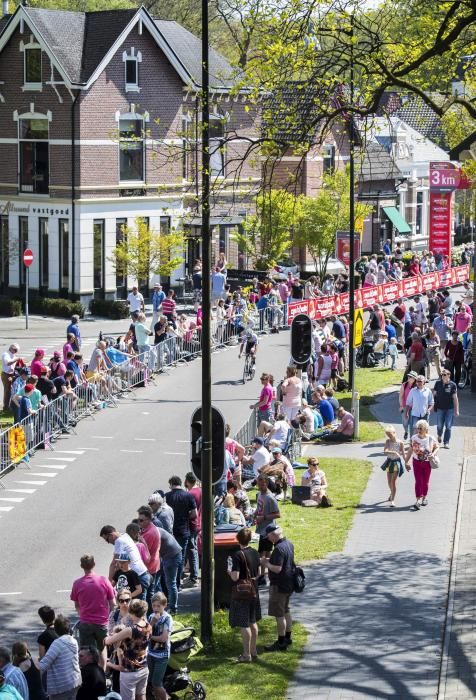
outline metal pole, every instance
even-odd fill
[[[213,506],[212,497],[212,422],[211,399],[211,292],[210,288],[211,266],[210,196],[209,112],[209,55],[208,0],[202,0],[202,250],[202,308],[203,312],[202,329],[202,503],[202,567],[201,590],[201,639],[204,644],[210,644],[213,634],[214,590]]]
[[[349,229],[350,233],[349,290],[349,382],[352,399],[352,408],[354,408],[355,374],[354,324],[355,310],[355,266],[354,251],[355,229],[355,192],[354,188],[355,174],[355,138],[354,117],[352,111],[349,114],[349,151],[350,203],[349,207],[350,223]],[[350,19],[351,23],[350,43],[350,105],[352,108],[354,101],[354,51],[353,47],[354,29],[354,15],[352,14]]]
[[[29,316],[29,266],[26,266],[26,276],[25,299],[25,312],[26,330],[28,330]]]
[[[476,251],[475,251],[472,258],[473,268],[473,309],[476,308]],[[473,367],[471,374],[471,392],[476,394],[476,372]],[[476,324],[473,319],[472,328],[472,347],[475,348],[476,338]]]

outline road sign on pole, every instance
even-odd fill
[[[342,262],[346,267],[350,267],[351,257],[351,236],[350,231],[336,231],[336,258]],[[353,239],[353,248],[354,252],[353,259],[354,264],[361,256],[361,244],[359,236],[354,234]]]
[[[25,291],[25,314],[26,328],[28,331],[29,311],[29,273],[29,268],[33,262],[34,257],[31,249],[25,248],[23,255],[23,262],[26,268]]]
[[[355,310],[354,315],[354,331],[353,346],[354,348],[358,347],[362,344],[363,340],[363,332],[364,320],[363,309],[360,308]]]

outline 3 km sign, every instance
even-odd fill
[[[453,165],[450,161],[445,162],[430,162],[430,174],[429,178],[431,191],[446,192],[450,192],[460,188],[462,178],[460,169]]]

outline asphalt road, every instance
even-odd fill
[[[105,574],[112,555],[112,547],[99,538],[100,526],[109,523],[123,529],[154,489],[167,488],[168,478],[176,473],[182,476],[189,470],[189,421],[192,411],[200,402],[200,379],[201,359],[158,376],[155,386],[138,390],[129,398],[122,400],[117,408],[108,408],[77,424],[77,435],[67,436],[56,443],[54,451],[37,451],[28,468],[18,468],[1,480],[0,495],[0,529],[2,545],[2,560],[0,570],[0,644],[10,643],[16,638],[34,639],[39,628],[36,611],[41,604],[48,604],[67,614],[74,612],[69,596],[72,581],[81,574],[78,558],[87,551],[95,555],[98,573]],[[235,431],[244,423],[250,414],[249,405],[256,400],[260,389],[258,372],[268,371],[281,378],[289,356],[289,331],[262,338],[257,361],[257,377],[245,386],[240,381],[243,359],[239,360],[236,346],[213,355],[213,402],[222,412]]]

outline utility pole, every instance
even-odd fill
[[[203,312],[202,329],[202,404],[201,408],[202,430],[202,565],[201,592],[201,641],[206,645],[211,642],[213,634],[214,578],[213,511],[212,494],[212,416],[211,393],[211,291],[210,286],[211,266],[210,203],[210,184],[209,121],[210,117],[209,94],[209,15],[208,0],[202,0],[202,154],[202,308]]]
[[[349,148],[350,204],[349,208],[350,222],[349,228],[350,232],[349,286],[349,382],[352,399],[352,407],[354,410],[355,378],[355,360],[354,337],[355,303],[355,258],[354,251],[355,229],[355,129],[353,112],[349,110],[349,116],[348,120],[349,128]],[[354,48],[353,44],[354,36],[354,16],[352,12],[350,19],[351,24],[350,33],[350,107],[353,107],[354,101]]]

